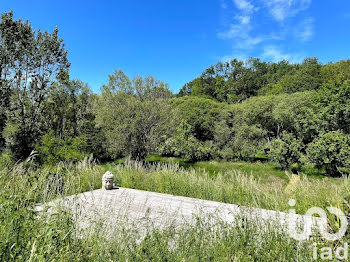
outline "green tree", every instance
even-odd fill
[[[53,85],[49,94],[43,103],[43,111],[45,114],[44,120],[46,121],[45,125],[47,130],[53,130],[56,136],[62,139],[78,136],[83,133],[83,129],[87,126],[86,120],[88,119],[89,109],[89,100],[91,92],[87,85],[79,80],[72,80],[66,79],[66,80],[58,82]]]
[[[256,126],[264,130],[266,139],[270,140],[275,137],[280,131],[280,127],[276,122],[273,116],[273,111],[277,104],[280,98],[281,97],[275,96],[264,96],[260,97],[253,97],[246,100],[241,103],[232,105],[231,107],[232,113],[234,119],[232,124],[237,131],[239,128],[239,126],[247,125],[248,126]]]
[[[321,68],[321,74],[323,82],[332,86],[339,86],[350,80],[350,60],[342,60],[335,63],[330,63],[326,65]]]
[[[322,109],[320,113],[325,126],[327,131],[341,130],[343,133],[350,134],[350,109],[349,105],[350,101],[350,82],[345,80],[342,84],[338,85],[330,84],[328,83],[323,86],[319,93],[320,97],[320,105]]]
[[[285,93],[292,93],[319,89],[322,83],[321,69],[322,67],[317,58],[306,58],[300,66],[299,64],[298,69],[290,74],[285,75],[279,82],[283,89]]]
[[[225,117],[227,106],[226,104],[220,103],[212,99],[202,97],[190,96],[182,97],[171,100],[171,105],[173,109],[179,112],[181,119],[185,121],[190,125],[193,133],[193,136],[200,141],[204,142],[208,140],[214,140],[214,135],[215,123]]]
[[[36,146],[36,149],[39,155],[40,162],[43,164],[45,163],[56,164],[63,161],[68,162],[76,162],[82,160],[87,154],[87,145],[86,138],[82,136],[77,137],[73,138],[67,138],[64,140],[54,136],[54,132],[50,130],[50,132],[44,135]]]
[[[57,27],[52,33],[38,31],[34,31],[30,24],[21,20],[13,21],[13,12],[2,14],[0,25],[1,56],[6,58],[2,61],[1,76],[2,92],[2,97],[5,93],[7,107],[6,114],[6,126],[3,131],[6,135],[8,145],[18,158],[28,156],[33,148],[41,132],[41,128],[42,104],[54,81],[67,71],[70,65],[67,59],[67,52],[64,47],[63,40],[58,38],[58,31]],[[9,91],[11,94],[8,102],[7,95]]]
[[[300,164],[302,155],[301,153],[302,149],[302,145],[301,141],[295,138],[291,133],[283,132],[280,138],[277,138],[272,141],[270,147],[269,155],[271,159],[279,163],[282,169],[287,169],[293,164]]]
[[[350,136],[346,135],[339,131],[333,131],[321,134],[318,138],[308,145],[307,150],[307,156],[311,163],[315,164],[317,168],[325,168],[327,174],[331,176],[341,176],[343,171],[350,168]]]
[[[175,156],[182,157],[183,159],[188,158],[186,159],[194,160],[198,157],[196,157],[197,150],[199,146],[199,142],[193,135],[191,126],[187,122],[183,120],[177,127],[173,135],[168,139],[162,143],[158,149],[162,155]]]
[[[275,97],[275,105],[272,111],[272,116],[274,120],[275,124],[278,128],[276,135],[277,137],[284,131],[291,133],[302,140],[304,144],[311,142],[318,134],[322,129],[322,122],[319,115],[320,107],[317,92],[313,91],[307,91],[305,92],[299,92],[292,94],[282,94]]]
[[[51,129],[54,133],[54,136],[64,140],[77,137],[84,136],[87,141],[87,151],[93,154],[95,158],[102,160],[110,160],[105,149],[103,147],[103,143],[105,139],[99,127],[96,127],[95,115],[93,111],[93,106],[96,96],[92,94],[90,89],[87,84],[79,80],[69,80],[67,75],[66,79],[60,81],[54,84],[49,94],[46,98],[43,104],[43,117],[42,119],[45,123],[42,131],[49,132]]]
[[[200,141],[194,137],[192,127],[184,120],[183,119],[179,125],[176,128],[173,134],[158,147],[159,152],[163,155],[180,157],[184,160],[187,159],[191,161],[206,160],[212,159],[216,154],[216,148],[212,141],[208,141],[204,142]]]
[[[258,151],[263,149],[266,142],[265,138],[266,136],[266,131],[260,127],[255,125],[248,125],[244,123],[243,125],[233,127],[234,133],[232,140],[229,144],[232,148],[235,155],[239,157],[239,159],[249,160],[250,158],[254,158]]]
[[[172,96],[166,84],[151,77],[142,78],[136,76],[132,81],[121,71],[115,71],[114,74],[109,76],[109,81],[108,85],[103,86],[101,94],[98,98],[95,105],[96,119],[97,126],[101,129],[106,139],[105,147],[109,153],[113,158],[130,155],[133,159],[144,159],[149,152],[154,152],[167,133],[172,132],[173,121],[175,123],[176,119],[170,108],[168,99]]]

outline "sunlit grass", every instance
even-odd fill
[[[297,200],[296,211],[302,213],[314,206],[325,207],[330,205],[339,206],[347,192],[349,184],[349,179],[345,178],[337,179],[326,177],[321,179],[300,175],[300,179],[291,189],[286,191],[287,186],[292,175],[284,172],[278,176],[271,174],[267,170],[258,171],[259,163],[251,169],[246,167],[250,172],[248,173],[241,171],[237,168],[231,168],[232,166],[239,167],[239,163],[226,163],[210,162],[206,165],[211,166],[223,164],[224,168],[218,166],[219,171],[215,174],[208,172],[205,167],[197,168],[185,169],[176,164],[165,164],[160,163],[145,167],[141,163],[135,162],[128,162],[123,165],[108,164],[103,166],[101,174],[105,171],[110,170],[115,175],[115,179],[118,186],[158,192],[235,204],[284,211],[288,211],[289,208],[288,203],[289,199],[293,198]]]
[[[7,261],[119,261],[143,261],[147,260],[162,261],[197,261],[202,260],[231,261],[310,261],[312,254],[312,246],[310,242],[299,243],[280,232],[262,232],[256,225],[248,224],[241,227],[229,226],[219,222],[215,228],[207,228],[205,218],[194,225],[186,225],[180,228],[168,228],[162,231],[155,229],[151,231],[140,241],[139,232],[133,232],[127,225],[120,224],[119,233],[112,239],[106,240],[100,230],[93,231],[82,239],[76,235],[74,219],[68,210],[61,210],[50,217],[40,216],[33,210],[38,202],[46,202],[56,198],[96,189],[101,187],[101,177],[106,170],[113,171],[116,183],[120,186],[212,200],[235,204],[287,211],[289,198],[297,199],[296,211],[302,213],[312,206],[334,206],[342,208],[343,200],[349,193],[349,183],[347,178],[336,179],[330,178],[315,179],[311,177],[302,176],[286,189],[290,179],[286,174],[281,178],[272,174],[270,179],[262,179],[259,175],[259,170],[252,169],[245,173],[237,163],[227,163],[209,162],[207,166],[213,166],[219,168],[211,173],[204,167],[185,169],[178,164],[160,163],[149,165],[130,161],[122,165],[111,164],[97,165],[90,159],[77,164],[62,164],[55,166],[38,167],[28,162],[0,169],[0,182],[2,186],[0,190],[0,261]],[[319,245],[327,245],[321,241]]]

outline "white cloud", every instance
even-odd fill
[[[263,1],[269,12],[275,20],[279,22],[283,22],[286,18],[292,17],[309,7],[311,3],[311,0],[263,0]]]
[[[227,39],[235,40],[235,47],[239,49],[251,49],[251,48],[265,40],[268,37],[262,36],[251,36],[252,27],[251,24],[251,19],[253,12],[259,9],[246,0],[232,0],[238,10],[241,12],[235,16],[236,23],[230,24],[228,30],[224,31],[218,33],[217,36],[222,39],[229,40]]]
[[[254,37],[249,36],[243,40],[241,44],[239,44],[237,45],[243,49],[246,48],[248,49],[260,43],[269,39],[271,38],[267,37],[264,37],[262,36]]]
[[[302,61],[302,56],[299,54],[290,54],[282,52],[278,47],[274,46],[266,46],[265,45],[264,50],[261,56],[264,60],[265,59],[275,62],[278,62],[283,60],[287,60],[292,63],[298,63]]]
[[[255,8],[254,5],[252,5],[249,1],[243,0],[233,0],[235,4],[238,9],[247,13],[249,13],[253,12]]]
[[[262,50],[260,57],[267,60],[274,61],[288,60],[293,63],[302,61],[301,55],[297,53],[288,53],[284,51],[286,46],[282,40],[292,40],[291,38],[296,38],[301,42],[309,41],[313,37],[314,31],[314,19],[305,17],[300,20],[293,19],[294,25],[291,29],[290,22],[284,21],[288,18],[295,16],[310,6],[312,0],[229,0],[220,0],[225,3],[225,14],[230,14],[230,18],[225,20],[225,24],[226,30],[217,33],[218,38],[232,41],[232,50],[231,54],[221,58],[222,62],[234,58],[238,58],[243,59],[257,54],[258,50]],[[257,17],[266,14],[272,17],[272,20],[263,20],[264,24],[256,24]],[[235,12],[234,16],[230,11],[231,7]],[[271,28],[267,22],[272,23]]]
[[[304,20],[297,26],[297,27],[295,31],[295,35],[298,39],[299,41],[304,42],[309,41],[312,37],[314,33],[313,23],[313,19],[312,18],[308,18]]]
[[[231,24],[230,27],[227,31],[220,32],[218,33],[218,37],[225,40],[234,40],[234,45],[236,49],[248,50],[261,43],[268,40],[279,40],[280,38],[272,34],[268,35],[259,35],[255,36],[251,33],[253,28],[250,24],[245,21],[240,21],[240,23],[236,24]]]
[[[270,39],[274,39],[274,37],[272,36],[252,36],[251,33],[252,28],[251,25],[243,23],[239,23],[241,24],[231,24],[229,30],[223,32],[219,32],[218,35],[219,38],[229,40],[235,40],[234,44],[236,49],[248,50],[251,49],[258,44],[262,42]]]
[[[251,29],[251,27],[247,24],[231,24],[229,30],[221,32],[218,33],[218,37],[222,39],[227,39],[242,38],[246,38],[248,37],[248,33]]]
[[[236,15],[235,17],[240,23],[241,24],[243,25],[251,23],[250,22],[250,18],[251,20],[250,16],[244,15]]]

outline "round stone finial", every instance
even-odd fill
[[[109,171],[107,171],[102,177],[102,188],[106,190],[112,190],[114,185],[113,183],[114,177],[114,175]]]

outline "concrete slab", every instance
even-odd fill
[[[111,229],[118,226],[119,222],[127,220],[135,227],[142,231],[151,224],[153,228],[161,229],[170,226],[180,226],[187,223],[194,223],[197,218],[210,218],[214,226],[217,220],[226,223],[234,223],[242,219],[246,219],[257,222],[264,225],[273,224],[286,228],[289,218],[294,218],[303,223],[312,227],[318,227],[320,224],[320,219],[315,217],[310,217],[263,209],[246,207],[218,202],[159,193],[125,188],[120,188],[111,190],[96,190],[71,196],[38,206],[37,208],[38,212],[48,205],[52,207],[49,212],[60,206],[67,208],[74,214],[80,229],[87,229],[92,225],[98,223],[103,224]]]

